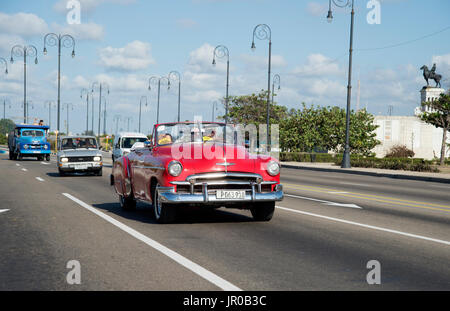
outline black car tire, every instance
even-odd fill
[[[255,221],[270,221],[272,218],[274,213],[275,207],[275,202],[263,202],[256,204],[250,208],[251,213]]]
[[[49,162],[50,160],[50,154],[47,154],[46,157],[46,161]]]
[[[132,195],[131,195],[128,197],[124,197],[123,195],[119,195],[119,201],[120,205],[123,210],[134,210],[136,207],[136,201]]]
[[[173,223],[175,221],[176,217],[176,206],[165,203],[160,202],[158,191],[156,191],[156,189],[159,185],[158,183],[153,190],[153,204],[155,219],[158,223],[163,224]]]
[[[59,174],[61,177],[66,175],[66,174],[63,170],[59,169],[58,168]]]
[[[95,172],[95,175],[98,176],[102,176],[102,168],[99,169],[99,170]]]

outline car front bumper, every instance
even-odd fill
[[[35,156],[42,155],[51,154],[51,150],[47,150],[31,149],[20,149],[20,154],[24,155]]]
[[[97,171],[101,169],[102,167],[102,162],[66,162],[64,163],[58,163],[58,168],[62,171],[66,172],[70,172],[81,171],[79,172],[86,171]]]
[[[218,199],[214,190],[208,191],[206,184],[204,184],[202,193],[177,193],[174,191],[174,187],[160,187],[156,189],[159,193],[160,200],[164,203],[178,204],[182,203],[203,204],[220,204],[227,205],[235,203],[250,202],[248,203],[257,202],[269,202],[280,201],[284,198],[283,187],[280,183],[275,186],[275,191],[269,192],[258,192],[256,186],[253,186],[251,190],[245,190],[245,198],[241,199]]]

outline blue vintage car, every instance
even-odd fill
[[[12,160],[20,160],[24,157],[35,157],[39,160],[45,160],[50,161],[51,147],[50,143],[47,140],[47,133],[49,129],[49,126],[32,125],[20,124],[16,124],[15,130],[8,135],[9,158]]]

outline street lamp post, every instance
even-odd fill
[[[327,19],[330,24],[333,18],[331,7],[331,1],[337,6],[342,8],[347,7],[351,5],[351,15],[350,36],[349,59],[348,77],[347,96],[346,121],[346,137],[343,159],[341,164],[341,168],[351,168],[349,140],[350,120],[351,96],[351,87],[352,62],[353,42],[354,16],[354,0],[346,0],[329,0],[329,10],[327,15]]]
[[[217,101],[213,101],[212,116],[212,122],[216,121],[215,120],[215,111],[217,108]]]
[[[174,79],[178,80],[178,112],[177,121],[180,122],[180,108],[181,90],[181,76],[179,72],[177,71],[171,71],[168,75],[169,81],[172,77],[172,79],[176,78]]]
[[[89,127],[89,91],[85,88],[84,87],[81,91],[80,96],[81,99],[83,97],[83,93],[85,93],[86,97],[86,110],[86,135],[88,135]]]
[[[61,56],[61,48],[63,47],[68,48],[72,48],[72,58],[76,57],[75,56],[75,40],[71,35],[65,34],[64,35],[52,33],[49,33],[44,36],[44,47],[43,52],[45,56],[47,53],[46,45],[51,46],[58,46],[58,78],[57,76],[58,83],[58,87],[57,110],[57,130],[60,131],[60,76],[61,60],[60,62]]]
[[[160,94],[160,90],[161,80],[162,80],[166,79],[167,81],[168,89],[170,89],[170,80],[169,78],[164,76],[163,77],[159,77],[153,76],[149,78],[149,83],[148,90],[151,90],[151,82],[156,83],[157,80],[158,89],[157,102],[157,117],[156,124],[159,124],[159,112]]]
[[[273,78],[272,87],[272,97],[271,101],[273,105],[274,101],[274,98],[275,84],[277,84],[277,89],[280,90],[280,76],[277,74],[275,74]]]
[[[47,108],[48,105],[49,113],[49,119],[48,124],[49,122],[49,128],[51,128],[51,110],[53,102],[48,100],[44,103],[44,108]]]
[[[92,93],[94,90],[94,88],[96,84],[99,85],[99,109],[98,128],[98,136],[100,136],[101,130],[100,125],[101,127],[101,112],[102,92],[102,88],[105,84],[107,88],[107,92],[109,95],[109,86],[107,83],[103,83],[95,82],[92,85]],[[104,117],[106,120],[106,98],[105,101],[105,108]],[[105,119],[104,126],[105,132],[106,130],[106,121]]]
[[[133,118],[131,117],[127,117],[125,118],[127,121],[127,132],[131,131],[129,130],[130,122],[130,120],[131,122]]]
[[[118,123],[121,119],[121,116],[119,115],[115,115],[113,118],[113,123],[114,121],[116,122],[115,131],[115,135],[119,134],[118,133]]]
[[[9,99],[7,98],[6,97],[3,101],[3,107],[4,105],[3,109],[4,107],[3,112],[3,119],[6,119],[6,102],[8,102],[8,106],[10,110],[11,108],[11,104]]]
[[[91,101],[92,105],[91,106],[92,108],[91,113],[92,111],[91,116],[91,127],[92,135],[94,135],[94,110],[95,110],[94,108],[94,104],[93,89],[91,89]]]
[[[8,74],[8,70],[7,63],[6,59],[2,57],[0,57],[0,60],[3,64],[4,62],[5,68],[5,74]]]
[[[221,58],[226,57],[227,59],[227,65],[226,82],[226,86],[225,107],[225,122],[227,125],[228,121],[228,114],[229,84],[229,51],[227,47],[223,45],[219,45],[215,47],[213,54],[213,58],[212,65],[214,66],[216,65],[216,61],[215,59],[216,57]]]
[[[254,27],[253,36],[251,48],[254,51],[256,47],[254,42],[255,38],[262,40],[269,40],[268,68],[268,86],[267,91],[268,89],[267,98],[267,115],[266,119],[267,125],[267,151],[270,152],[270,130],[269,132],[270,124],[270,91],[271,69],[271,48],[272,44],[271,39],[271,30],[269,26],[265,24],[260,24]]]
[[[31,109],[34,109],[33,101],[30,100],[28,101],[24,104],[21,105],[21,108],[24,108],[24,111],[26,111],[24,123],[26,124],[28,123],[29,113],[29,109],[31,105]]]
[[[67,117],[66,118],[66,134],[68,137],[69,133],[69,110],[70,108],[73,112],[73,104],[69,103],[66,103],[63,105],[62,110],[64,110],[64,105],[66,106]]]
[[[142,104],[142,100],[145,99],[145,106],[147,106],[147,97],[145,96],[141,96],[140,101],[139,116],[139,130],[137,131],[141,132],[141,116]]]
[[[19,57],[23,56],[24,60],[24,99],[23,103],[24,111],[24,123],[28,122],[27,121],[27,111],[26,90],[26,64],[27,56],[35,57],[35,64],[39,63],[38,62],[37,55],[37,50],[35,46],[33,45],[24,46],[18,45],[16,45],[12,47],[11,51],[11,55],[10,62],[13,63],[14,61],[13,56]]]

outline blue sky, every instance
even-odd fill
[[[86,130],[86,113],[85,100],[80,99],[80,89],[91,87],[93,81],[105,81],[111,89],[107,99],[107,132],[115,130],[114,117],[120,115],[119,129],[127,130],[126,117],[133,117],[130,130],[137,129],[140,96],[147,96],[149,105],[143,109],[142,127],[148,133],[156,119],[156,92],[147,90],[148,78],[153,75],[166,75],[173,69],[182,74],[182,119],[191,119],[198,114],[209,120],[213,101],[218,100],[225,95],[225,59],[217,60],[217,67],[211,65],[213,48],[221,43],[230,50],[230,95],[241,95],[257,92],[267,87],[267,65],[268,41],[256,40],[256,52],[250,50],[253,28],[258,24],[267,23],[272,29],[272,73],[281,75],[281,87],[276,98],[279,104],[292,108],[300,107],[302,101],[308,104],[345,106],[347,78],[350,9],[333,8],[334,20],[330,25],[325,18],[328,8],[328,0],[305,1],[283,0],[276,1],[256,0],[174,0],[170,1],[136,0],[81,0],[81,25],[68,25],[66,19],[66,0],[0,1],[0,56],[9,60],[11,47],[15,44],[34,44],[38,50],[38,66],[29,59],[27,97],[34,104],[29,116],[48,119],[48,110],[44,110],[44,103],[49,100],[56,102],[57,49],[49,46],[46,57],[42,52],[44,35],[49,32],[68,33],[76,37],[75,59],[70,58],[71,49],[62,49],[62,90],[61,103],[72,103],[75,109],[70,112],[70,130],[76,133]],[[367,106],[370,113],[387,114],[389,104],[393,106],[395,115],[412,115],[415,106],[419,105],[419,91],[425,82],[419,69],[424,64],[431,66],[433,62],[437,63],[438,72],[444,76],[443,87],[450,87],[450,33],[448,17],[450,2],[446,0],[381,0],[381,25],[367,24],[367,0],[356,0],[353,71],[353,89],[352,106],[356,108],[360,79],[360,108]],[[8,98],[12,107],[7,110],[7,116],[21,120],[23,95],[23,65],[19,58],[12,64],[8,63],[9,75],[0,74],[0,99]],[[173,87],[168,93],[164,88],[161,93],[160,121],[164,122],[176,120],[177,88]],[[98,90],[94,90],[95,112],[94,131],[98,129]],[[365,50],[399,44],[420,38],[422,39],[392,48]],[[56,125],[56,112],[52,110],[52,128]],[[67,116],[64,110],[61,114],[61,128]],[[448,30],[422,38],[446,28]]]

